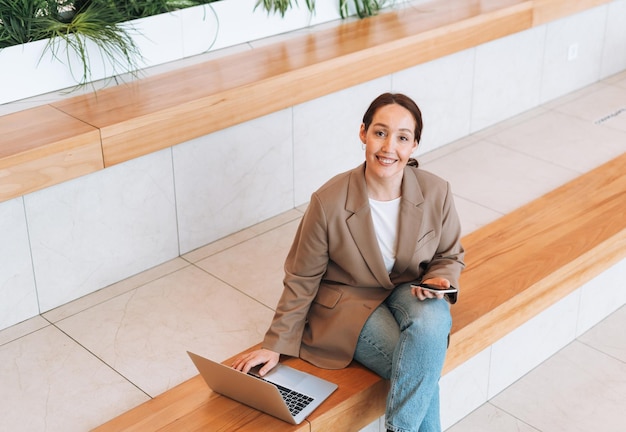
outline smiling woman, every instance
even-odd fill
[[[247,373],[251,368],[261,365],[260,374],[264,375],[278,364],[281,355],[298,357],[324,369],[344,369],[354,360],[391,382],[384,421],[388,429],[412,432],[440,432],[438,382],[443,367],[451,324],[450,303],[456,303],[457,295],[426,291],[416,284],[424,283],[440,288],[457,287],[465,253],[460,241],[461,229],[449,185],[445,180],[409,164],[411,154],[417,147],[422,127],[421,111],[413,100],[402,94],[383,93],[374,100],[364,114],[359,138],[367,145],[365,163],[334,177],[314,192],[300,224],[285,262],[284,290],[260,349],[244,353],[233,360],[233,367]]]

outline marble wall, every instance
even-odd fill
[[[332,175],[362,162],[362,150],[358,135],[361,116],[371,100],[383,91],[402,91],[415,98],[424,112],[425,130],[417,156],[626,69],[626,0],[617,0],[603,6],[384,77],[241,124],[120,165],[0,204],[0,330],[49,310],[308,201],[311,192]],[[567,60],[573,44],[578,57]]]

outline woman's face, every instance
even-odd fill
[[[380,107],[375,113],[369,128],[365,131],[365,125],[361,124],[360,137],[366,148],[366,170],[369,175],[383,179],[397,176],[401,177],[408,160],[417,147],[417,142],[414,135],[416,123],[411,113],[405,108],[397,104],[391,104]]]

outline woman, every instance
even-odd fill
[[[386,428],[395,432],[421,432],[440,431],[438,382],[443,365],[451,323],[449,304],[456,302],[456,294],[432,293],[414,285],[424,282],[442,288],[458,285],[464,252],[460,242],[461,231],[449,184],[443,180],[418,168],[411,155],[417,149],[422,129],[421,113],[414,101],[404,95],[385,93],[374,100],[364,115],[359,136],[365,147],[365,163],[332,179],[314,193],[300,224],[285,264],[284,290],[270,328],[266,334],[261,349],[238,357],[232,367],[245,372],[263,363],[260,373],[264,375],[278,363],[280,354],[300,357],[322,368],[344,368],[354,359],[391,382],[386,409]]]

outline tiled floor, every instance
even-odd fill
[[[124,281],[0,332],[0,431],[85,431],[195,375],[195,370],[184,352],[189,349],[221,361],[260,340],[272,316],[272,308],[280,295],[283,262],[303,209],[295,209]],[[592,168],[626,151],[626,109],[626,80],[625,72],[431,153],[419,156],[423,167],[451,180],[466,234]],[[623,410],[626,397],[626,341],[622,330],[626,325],[625,306],[450,429],[450,432],[568,431],[625,431]]]

